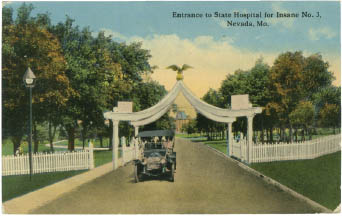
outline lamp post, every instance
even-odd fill
[[[36,78],[34,74],[30,68],[28,66],[28,68],[25,73],[23,79],[25,86],[30,89],[29,90],[30,110],[29,130],[29,159],[30,177],[30,181],[32,177],[32,168],[33,170],[32,161],[32,89],[35,85],[35,82]]]

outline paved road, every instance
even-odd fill
[[[163,214],[172,213],[176,214],[185,213],[227,213],[314,213],[313,209],[305,203],[278,189],[265,183],[260,179],[247,172],[234,163],[220,156],[201,144],[178,139],[176,144],[177,158],[177,170],[174,183],[161,179],[149,179],[139,183],[134,183],[133,176],[133,165],[128,165],[88,183],[40,208],[31,213],[40,214],[110,214],[127,213],[131,214],[146,213],[152,214],[156,213]]]

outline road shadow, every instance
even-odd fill
[[[169,176],[168,175],[154,176],[150,176],[144,175],[144,176],[140,178],[139,182],[154,182],[152,181],[159,182],[167,182],[174,183],[169,180]],[[130,180],[127,182],[130,183],[136,184],[135,179],[135,177],[133,173],[131,176],[130,174]]]

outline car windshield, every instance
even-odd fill
[[[164,149],[148,149],[150,150],[145,150],[144,153],[144,157],[164,157],[166,154],[166,150]]]
[[[165,148],[162,142],[149,142],[145,143],[145,148],[146,150],[151,149],[163,149]]]

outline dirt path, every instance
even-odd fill
[[[110,214],[127,213],[131,214],[146,213],[172,213],[176,214],[185,213],[274,213],[314,213],[313,209],[305,203],[278,189],[265,183],[260,179],[248,173],[232,162],[216,154],[203,145],[178,139],[176,144],[177,158],[177,170],[174,183],[161,179],[151,179],[138,183],[134,183],[133,176],[133,165],[128,165],[84,185],[41,208],[37,209],[31,213],[58,214]]]

